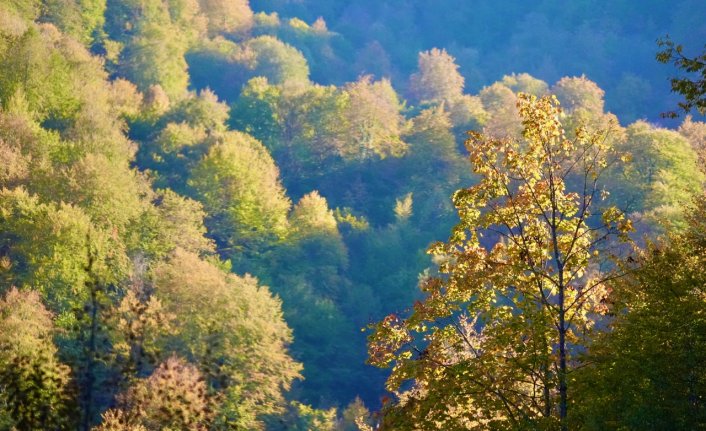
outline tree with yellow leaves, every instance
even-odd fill
[[[621,158],[604,139],[610,130],[591,131],[580,127],[570,141],[560,122],[561,112],[557,99],[520,94],[517,103],[523,126],[522,138],[494,139],[472,132],[466,144],[478,183],[455,193],[453,199],[460,218],[448,242],[434,244],[429,251],[440,262],[438,276],[424,278],[419,285],[427,296],[415,304],[408,318],[391,315],[378,324],[370,338],[370,364],[393,368],[386,386],[398,396],[398,402],[385,404],[382,429],[468,430],[505,429],[567,429],[568,375],[577,364],[576,356],[603,305],[607,280],[620,275],[609,271],[611,250],[631,229],[630,221],[615,207],[603,207],[602,173]],[[567,188],[568,178],[578,185],[574,191]]]

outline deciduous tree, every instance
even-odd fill
[[[569,428],[566,421],[570,392],[568,375],[575,364],[573,353],[585,343],[584,332],[594,324],[591,315],[599,310],[605,294],[605,280],[615,275],[604,273],[607,251],[614,236],[623,236],[632,226],[615,207],[601,208],[601,173],[618,158],[604,142],[606,131],[577,130],[575,140],[568,140],[559,119],[561,113],[555,98],[520,95],[518,106],[524,129],[521,139],[493,139],[474,132],[467,144],[474,172],[480,177],[477,184],[453,194],[460,220],[447,243],[438,243],[428,250],[440,261],[439,275],[423,279],[419,286],[426,294],[406,319],[392,314],[379,323],[370,339],[370,363],[380,366],[394,366],[387,387],[393,391],[402,391],[396,404],[386,406],[383,426],[398,429],[486,429]],[[578,190],[566,190],[565,179],[570,173],[578,174],[584,179]],[[408,380],[413,380],[413,389],[401,390]]]
[[[206,222],[209,231],[221,248],[235,250],[254,250],[258,243],[266,243],[285,235],[287,230],[287,214],[291,204],[284,191],[279,179],[279,172],[267,150],[261,143],[250,136],[240,132],[227,132],[221,136],[216,144],[212,146],[207,155],[193,168],[188,184],[195,198],[202,203],[208,215]]]
[[[69,367],[59,362],[57,349],[53,343],[55,331],[51,313],[42,304],[39,294],[35,291],[20,291],[13,287],[6,291],[4,296],[0,301],[0,399],[2,403],[0,410],[11,418],[10,428],[21,430],[56,429],[68,429],[75,425],[73,419],[75,415],[73,399],[74,394]]]
[[[589,346],[585,364],[572,378],[575,382],[576,396],[572,403],[572,423],[577,429],[588,430],[619,429],[632,430],[655,429],[690,430],[702,429],[706,420],[706,407],[702,401],[706,388],[706,319],[704,315],[704,274],[703,267],[706,256],[704,212],[706,208],[703,196],[695,203],[686,206],[688,225],[682,233],[671,233],[639,250],[629,261],[623,263],[627,276],[611,284],[609,330],[602,331]]]

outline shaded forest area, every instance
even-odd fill
[[[179,0],[0,0],[0,429],[132,431],[149,430],[562,429],[699,429],[705,426],[703,280],[703,172],[706,126],[698,110],[676,119],[661,119],[660,113],[676,108],[680,95],[670,95],[668,78],[678,72],[655,61],[656,39],[668,33],[691,54],[706,37],[706,5],[700,1],[646,2],[637,10],[626,0],[599,7],[594,2],[477,4],[446,2]],[[527,272],[552,280],[538,300],[529,294],[536,281]],[[548,201],[562,223],[531,221],[545,212]],[[515,232],[533,232],[522,247],[512,248]],[[573,320],[552,326],[548,322],[568,312]],[[493,203],[505,208],[496,218],[485,211]],[[509,270],[486,270],[515,261]],[[524,213],[511,206],[521,196]],[[533,177],[524,187],[513,180]]]

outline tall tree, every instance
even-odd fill
[[[486,429],[569,428],[566,421],[569,402],[568,374],[574,361],[571,353],[585,343],[583,334],[593,323],[592,316],[604,296],[606,279],[614,276],[603,272],[613,236],[623,236],[632,226],[616,208],[601,208],[601,173],[619,158],[604,142],[606,131],[577,130],[575,140],[568,140],[559,119],[561,111],[555,98],[520,95],[518,105],[524,128],[523,139],[492,139],[473,132],[467,146],[478,184],[453,194],[460,220],[448,242],[435,244],[428,250],[440,260],[440,276],[427,277],[419,284],[427,297],[415,304],[412,314],[405,319],[392,314],[379,323],[370,338],[370,363],[380,366],[394,365],[387,387],[396,391],[410,379],[414,381],[413,389],[403,391],[397,404],[387,406],[383,426],[398,429]],[[567,190],[564,179],[574,173],[584,178],[576,191]]]

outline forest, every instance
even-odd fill
[[[469,2],[441,0],[0,0],[0,431],[159,431],[706,430],[706,1],[613,0]]]

